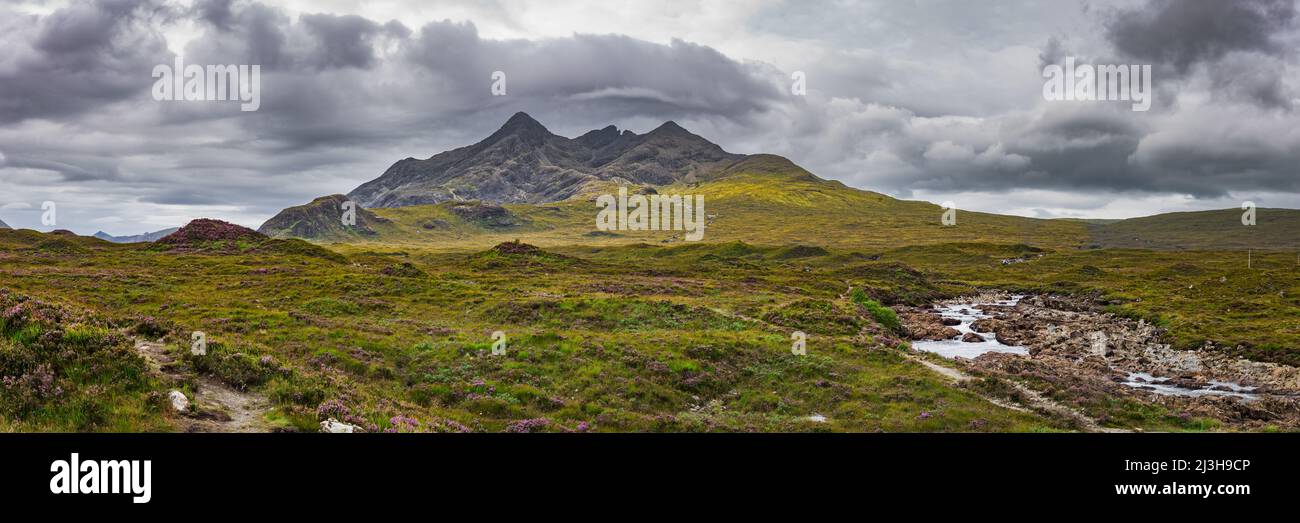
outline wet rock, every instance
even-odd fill
[[[983,306],[979,308],[997,317],[975,320],[971,329],[1002,343],[1028,347],[1030,357],[989,353],[973,359],[973,368],[993,375],[1016,379],[1031,378],[1040,393],[1065,397],[1075,405],[1101,404],[1120,397],[1163,406],[1184,416],[1213,418],[1237,429],[1271,428],[1300,429],[1300,368],[1237,358],[1230,349],[1209,342],[1195,350],[1177,350],[1164,341],[1164,330],[1152,324],[1103,312],[1100,300],[1087,297],[1039,295],[1026,297],[1013,307]],[[1221,395],[1173,395],[1163,391],[1169,386],[1190,390],[1236,392],[1235,387],[1212,384],[1212,380],[1254,387],[1252,399]],[[1156,378],[1127,380],[1131,373],[1147,373]],[[1099,420],[1106,412],[1092,412]]]
[[[955,326],[960,325],[961,321],[956,318],[942,318],[941,323],[946,326]]]
[[[972,343],[980,343],[986,341],[983,337],[978,334],[972,333],[967,333],[961,337],[961,342]]]
[[[958,337],[961,333],[952,327],[944,324],[940,316],[930,311],[911,308],[903,308],[899,314],[901,322],[908,337],[914,340],[939,341]]]

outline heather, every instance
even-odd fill
[[[1204,252],[1193,258],[1174,252],[1042,249],[1025,262],[1004,265],[1001,260],[1028,255],[1015,245],[962,243],[867,251],[733,242],[696,244],[544,247],[522,242],[473,249],[381,244],[332,244],[326,257],[279,249],[179,250],[60,237],[72,248],[46,249],[50,236],[28,231],[0,231],[0,281],[8,294],[58,304],[36,321],[5,323],[3,374],[20,394],[6,392],[2,423],[10,430],[178,430],[186,420],[149,399],[208,377],[268,400],[262,418],[269,430],[313,431],[330,418],[373,432],[842,431],[1052,431],[1078,428],[1067,420],[992,404],[997,391],[954,384],[914,361],[898,338],[893,309],[989,288],[1095,296],[1114,311],[1159,322],[1175,345],[1213,339],[1224,349],[1271,362],[1292,360],[1297,340],[1286,319],[1296,317],[1298,287],[1293,255],[1256,252],[1250,269],[1232,252]],[[1108,423],[1164,430],[1207,430],[1217,425],[1177,422],[1179,412],[1161,411],[1143,402],[1111,402],[1082,389],[1076,399]],[[130,340],[161,338],[184,380],[157,382],[131,353]],[[208,354],[187,355],[193,330],[208,334]],[[807,333],[807,356],[791,355],[791,331]],[[63,331],[55,352],[42,349],[41,333]],[[493,355],[493,331],[506,333],[505,354]],[[1026,378],[1025,384],[1047,391],[1053,381]],[[1075,392],[1051,389],[1067,403]]]

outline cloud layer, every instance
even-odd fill
[[[41,201],[58,202],[62,228],[125,234],[176,225],[192,217],[215,216],[254,226],[281,208],[356,187],[405,156],[423,157],[480,140],[516,111],[527,111],[554,131],[571,136],[612,123],[643,132],[670,118],[735,152],[783,154],[820,175],[860,187],[907,197],[955,200],[962,207],[1023,214],[1127,216],[1173,210],[1235,206],[1234,198],[1280,206],[1300,204],[1300,118],[1295,111],[1300,75],[1296,62],[1300,33],[1294,0],[1094,2],[1065,10],[1032,2],[914,4],[867,1],[817,6],[761,0],[737,3],[732,11],[690,13],[690,6],[672,2],[633,21],[596,3],[574,2],[547,12],[530,3],[448,4],[449,20],[418,2],[386,14],[357,3],[326,13],[252,1],[101,0],[54,5],[38,2],[0,8],[0,186],[0,216],[13,226],[38,227]],[[1156,105],[1147,113],[1129,112],[1127,103],[1048,102],[1041,97],[1041,67],[1069,56],[1097,63],[1151,63],[1156,68]],[[171,63],[179,52],[189,64],[260,64],[261,110],[249,113],[225,102],[156,102],[150,96],[152,66]],[[791,93],[791,72],[807,74],[807,96]],[[495,71],[505,72],[507,96],[492,96]]]

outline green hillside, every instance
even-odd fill
[[[1295,250],[1300,247],[1300,211],[1289,209],[1257,208],[1255,226],[1242,225],[1242,210],[1238,209],[1170,213],[1124,220],[1092,227],[1091,232],[1094,244],[1105,247],[1172,250]]]
[[[656,186],[604,181],[589,182],[571,198],[553,203],[497,205],[471,201],[361,210],[356,228],[339,226],[338,196],[322,198],[308,205],[287,209],[260,230],[277,237],[299,237],[321,242],[414,244],[458,248],[481,248],[516,239],[540,246],[655,244],[686,244],[681,231],[597,231],[597,195],[617,194],[621,185],[630,192],[703,195],[709,221],[702,242],[743,242],[759,245],[813,244],[825,247],[873,251],[908,246],[969,242],[1025,245],[1060,250],[1122,248],[1169,250],[1295,250],[1300,243],[1300,211],[1284,209],[1259,209],[1257,226],[1242,227],[1239,210],[1173,213],[1122,220],[1042,219],[957,210],[955,225],[942,225],[943,208],[928,202],[902,200],[819,178],[780,156],[754,154],[702,177],[710,181]]]
[[[705,213],[711,217],[703,242],[744,242],[762,245],[810,244],[859,249],[881,249],[907,245],[971,241],[1032,244],[1060,248],[1083,248],[1089,242],[1087,224],[960,211],[955,226],[942,226],[942,207],[925,202],[899,200],[877,193],[850,188],[839,182],[823,180],[779,156],[754,154],[707,177],[712,180],[696,184],[677,183],[665,186],[630,186],[630,192],[649,189],[661,194],[688,194],[705,196]],[[480,248],[515,239],[542,246],[581,244],[685,243],[680,231],[598,231],[594,222],[598,210],[594,199],[601,194],[617,194],[620,184],[611,180],[589,183],[578,194],[564,201],[537,205],[521,204],[496,205],[473,202],[448,202],[432,205],[368,209],[377,216],[392,223],[389,229],[377,229],[381,233],[357,238],[333,234],[310,238],[322,241],[364,241],[384,243],[412,243],[451,247]]]

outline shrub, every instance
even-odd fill
[[[895,312],[891,309],[882,305],[878,302],[869,298],[862,289],[856,289],[853,293],[852,297],[853,301],[863,306],[879,324],[896,333],[902,333],[902,325]]]
[[[195,355],[187,351],[184,357],[196,371],[214,375],[223,382],[241,389],[263,384],[270,380],[275,375],[277,370],[272,361],[263,362],[256,358],[239,352],[227,353],[221,345],[214,343],[209,343],[207,355]]]

